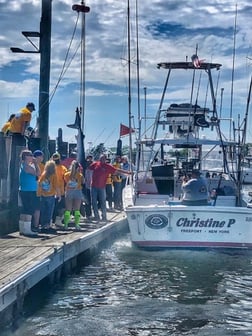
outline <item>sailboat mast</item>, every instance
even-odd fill
[[[130,26],[130,0],[127,0],[127,15],[128,37],[127,35],[128,41],[128,109],[129,127],[129,131],[130,129],[129,136],[129,161],[132,162],[132,131],[131,133],[132,127],[132,112],[131,107],[132,109],[131,102],[132,104],[131,93],[131,56],[130,39],[131,35]]]
[[[141,116],[140,113],[140,71],[139,66],[140,68],[139,59],[139,39],[138,22],[138,0],[136,0],[135,6],[136,10],[136,37],[137,61],[137,94],[138,118],[138,124],[140,121]]]
[[[86,42],[85,33],[85,12],[82,12],[81,23],[81,70],[80,89],[80,102],[81,122],[81,127],[84,132],[85,107],[85,46]],[[82,2],[81,0],[81,5],[85,5],[83,0]]]

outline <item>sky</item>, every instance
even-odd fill
[[[230,117],[230,105],[234,120],[245,114],[251,73],[252,55],[251,41],[252,37],[252,1],[212,0],[199,1],[153,0],[138,1],[138,35],[136,31],[136,0],[130,0],[130,27],[131,35],[130,42],[132,114],[132,126],[138,127],[138,116],[153,117],[158,108],[167,71],[156,68],[158,62],[184,61],[195,53],[196,48],[200,59],[223,64],[216,84],[217,108],[222,109],[222,116]],[[108,147],[116,146],[119,136],[120,124],[129,125],[128,103],[129,99],[128,84],[127,0],[86,0],[85,5],[90,7],[90,12],[85,15],[85,96],[84,121],[85,147],[89,147],[104,143]],[[0,0],[0,123],[3,124],[11,113],[15,113],[30,101],[35,102],[36,110],[33,114],[31,126],[35,127],[38,113],[40,54],[11,53],[10,47],[17,47],[27,50],[34,50],[32,46],[20,32],[25,31],[39,31],[42,0]],[[76,109],[80,103],[81,60],[80,53],[81,20],[76,12],[72,10],[72,5],[81,2],[69,0],[52,0],[52,24],[50,90],[49,123],[49,137],[54,140],[58,134],[58,129],[62,128],[64,141],[75,142],[76,131],[65,126],[74,122]],[[185,80],[181,75],[180,81],[171,89],[180,100],[184,93]],[[139,78],[140,110],[137,99],[137,50],[139,57]],[[248,141],[252,141],[252,117],[249,122]],[[128,145],[128,137],[123,137],[123,145]],[[65,64],[63,79],[59,81],[60,75]],[[73,41],[71,41],[77,21],[77,29]],[[38,39],[32,39],[37,45]],[[221,89],[223,94],[220,103]]]

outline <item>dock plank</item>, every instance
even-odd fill
[[[124,213],[108,213],[109,223],[103,223],[86,222],[82,219],[80,224],[83,230],[77,232],[72,226],[69,230],[65,231],[59,228],[56,234],[39,234],[35,237],[28,237],[21,235],[17,232],[8,235],[0,239],[0,289],[9,284],[28,270],[34,267],[39,263],[52,255],[55,250],[59,250],[64,246],[72,243],[79,239],[83,238],[106,226],[107,224],[122,220],[125,216]]]

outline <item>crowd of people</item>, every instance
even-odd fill
[[[59,153],[54,153],[48,161],[43,162],[44,155],[40,149],[33,152],[25,148],[21,153],[20,174],[19,172],[20,194],[20,198],[22,205],[20,220],[21,233],[25,234],[48,233],[55,233],[59,227],[67,230],[72,217],[76,229],[81,230],[80,221],[81,215],[89,221],[107,221],[107,211],[111,211],[122,210],[122,180],[121,175],[126,176],[131,174],[130,170],[124,169],[119,157],[116,157],[114,164],[109,163],[106,155],[102,154],[98,160],[94,162],[91,154],[86,158],[87,166],[85,170],[76,159],[71,160],[70,166],[68,168],[63,165]],[[110,192],[107,191],[108,179],[112,180]],[[29,227],[24,229],[24,220]],[[116,188],[113,179],[117,179]],[[124,156],[123,161],[128,160]],[[120,180],[120,187],[118,184]]]
[[[131,174],[127,157],[116,156],[113,163],[103,153],[97,161],[93,161],[92,155],[87,155],[85,170],[78,161],[76,152],[71,152],[68,158],[61,160],[60,154],[56,152],[52,155],[50,159],[44,162],[44,155],[42,151],[38,149],[33,152],[27,148],[26,130],[30,127],[32,112],[36,110],[34,103],[29,102],[18,113],[12,114],[3,126],[1,130],[4,134],[12,136],[13,149],[17,146],[25,147],[20,156],[19,189],[19,194],[22,205],[22,209],[20,217],[20,232],[26,234],[32,234],[39,231],[48,233],[56,231],[56,225],[63,224],[66,230],[72,217],[73,218],[76,229],[80,230],[80,221],[81,215],[85,216],[88,220],[101,221],[107,221],[107,211],[123,210],[122,191],[125,186],[127,175]]]

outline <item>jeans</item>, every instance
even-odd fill
[[[98,201],[100,206],[101,207],[102,217],[103,220],[106,220],[106,189],[104,188],[98,188],[92,187],[91,190],[91,196],[92,204],[94,215],[96,219],[99,219],[98,205]]]
[[[41,200],[41,207],[40,220],[42,228],[50,226],[50,224],[52,217],[55,204],[55,197],[53,196],[49,196],[43,197],[42,195]]]
[[[112,208],[113,196],[112,184],[107,184],[106,187],[106,199],[108,202],[109,208]]]
[[[121,182],[113,182],[114,188],[114,206],[116,209],[120,209],[122,206],[122,186]]]
[[[85,188],[84,192],[85,198],[85,209],[86,217],[91,217],[92,213],[91,204],[91,190],[89,188]]]

